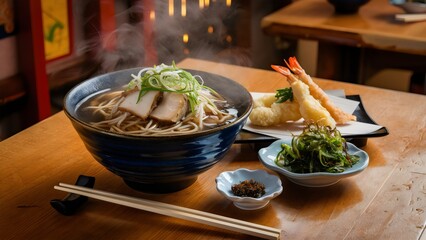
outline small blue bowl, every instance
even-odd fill
[[[278,196],[282,193],[283,189],[281,181],[279,177],[275,175],[267,173],[265,170],[252,170],[241,168],[234,171],[229,171],[223,172],[217,176],[216,180],[216,187],[219,193],[220,193],[228,199],[232,201],[235,206],[241,209],[246,210],[255,210],[260,209],[266,206],[270,201]],[[242,197],[234,195],[232,191],[232,186],[246,180],[250,180],[252,179],[257,182],[262,183],[265,187],[265,194],[259,198],[247,197]]]
[[[269,169],[273,170],[287,177],[291,181],[299,185],[309,187],[324,187],[329,186],[335,184],[344,178],[350,177],[360,173],[365,169],[366,169],[369,163],[369,158],[368,154],[364,151],[358,148],[354,145],[348,142],[348,153],[352,155],[358,155],[360,158],[358,162],[351,167],[340,173],[319,172],[309,173],[296,173],[292,172],[287,168],[276,165],[275,161],[276,157],[281,150],[281,144],[285,143],[286,144],[291,145],[291,138],[287,138],[285,139],[281,139],[274,142],[266,148],[263,148],[258,151],[259,158],[262,164]]]
[[[129,82],[131,74],[137,74],[141,68],[134,68],[110,73],[92,78],[81,83],[68,92],[64,100],[64,110],[88,150],[96,160],[110,171],[119,176],[131,187],[137,190],[146,192],[161,193],[173,192],[186,188],[196,181],[198,175],[207,170],[220,161],[230,148],[248,117],[252,108],[252,98],[249,92],[242,86],[236,82],[224,77],[210,73],[192,70],[187,71],[202,76],[205,85],[214,89],[239,111],[237,121],[219,127],[186,135],[170,136],[132,136],[114,133],[96,128],[87,123],[84,119],[78,108],[86,99],[108,89],[114,89],[123,86]]]

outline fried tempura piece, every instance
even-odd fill
[[[255,100],[254,101],[253,108],[262,107],[269,107],[269,109],[276,100],[275,95],[273,94],[266,94],[261,97]]]
[[[290,121],[297,121],[302,117],[299,111],[299,104],[295,101],[289,101],[282,103],[275,103],[275,95],[271,95],[267,94],[254,101],[254,108],[251,113],[249,117],[252,124],[260,126],[271,126],[276,125]]]
[[[300,107],[298,102],[294,99],[293,101],[288,101],[281,103],[273,103],[271,107],[273,111],[278,112],[278,116],[279,118],[278,123],[282,123],[290,121],[296,121],[302,118],[302,116],[299,110]]]
[[[286,76],[288,82],[289,82],[292,89],[294,98],[296,99],[299,104],[299,109],[300,113],[306,122],[313,122],[323,126],[329,126],[333,128],[337,125],[335,121],[327,110],[327,109],[322,106],[320,102],[311,95],[309,87],[295,76],[291,72],[288,68],[282,66],[272,65],[271,67],[275,70]]]
[[[333,129],[336,125],[335,121],[330,114],[314,97],[310,95],[309,88],[307,85],[300,81],[296,81],[291,84],[293,91],[294,98],[296,98],[300,105],[299,110],[306,122],[313,122],[319,125],[324,126],[329,126]]]
[[[332,102],[327,95],[312,79],[304,70],[298,62],[296,57],[290,57],[288,63],[286,62],[287,66],[297,75],[300,80],[309,86],[310,94],[321,103],[321,105],[327,109],[337,124],[343,124],[353,120],[354,121],[356,120],[356,116],[347,113],[342,110],[336,106]]]
[[[249,116],[249,118],[252,124],[259,126],[264,126],[264,127],[268,126],[272,126],[278,124],[278,119],[276,114],[272,109],[272,108],[262,106],[260,107],[254,108]]]

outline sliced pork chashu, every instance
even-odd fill
[[[182,119],[186,114],[188,106],[187,99],[186,95],[177,93],[168,92],[164,92],[162,99],[158,106],[151,112],[150,117],[159,121],[166,123],[175,123]]]
[[[148,118],[153,109],[156,107],[158,99],[161,95],[161,92],[157,91],[150,91],[145,94],[141,98],[138,103],[138,101],[139,91],[132,91],[126,95],[124,101],[120,103],[119,107],[118,108],[119,110],[129,112],[139,117],[144,120]]]

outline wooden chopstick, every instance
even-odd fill
[[[154,201],[127,196],[75,185],[60,183],[59,186],[54,186],[54,189],[77,194],[100,200],[117,204],[138,209],[187,220],[238,232],[266,239],[278,239],[282,230],[274,228],[245,221],[240,220],[205,212],[178,206]]]

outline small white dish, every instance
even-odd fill
[[[263,148],[258,151],[258,155],[260,160],[264,166],[281,174],[287,177],[291,181],[299,185],[310,187],[323,187],[332,185],[340,181],[341,179],[355,175],[361,172],[368,166],[369,162],[369,158],[368,154],[364,151],[358,148],[354,145],[348,142],[348,153],[352,155],[354,154],[360,156],[359,161],[350,168],[346,168],[344,172],[340,173],[319,172],[311,173],[296,173],[292,172],[285,168],[275,165],[275,159],[277,155],[281,150],[281,144],[291,144],[291,138],[287,139],[281,139],[274,142],[266,148]]]
[[[216,187],[219,193],[223,195],[228,199],[232,201],[235,206],[241,209],[246,210],[253,210],[260,209],[266,206],[269,202],[271,200],[281,194],[282,190],[283,190],[281,181],[279,177],[275,175],[270,174],[263,170],[251,170],[242,168],[234,171],[229,171],[223,172],[217,176],[216,180]],[[246,180],[249,180],[252,179],[260,183],[264,184],[265,188],[265,194],[259,198],[247,197],[241,197],[234,195],[231,189],[232,186]]]

